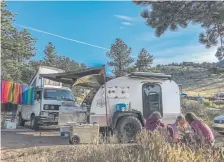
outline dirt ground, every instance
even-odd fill
[[[68,139],[68,137],[62,137],[61,138],[60,133],[58,130],[54,130],[50,129],[50,130],[43,129],[40,131],[34,131],[27,128],[22,128],[22,127],[15,130],[9,131],[2,130],[1,133],[1,150],[15,149],[22,148],[32,147],[43,146],[62,145],[67,145],[69,144]]]

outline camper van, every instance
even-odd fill
[[[40,75],[45,74],[49,74],[65,72],[62,70],[50,67],[42,66],[40,66],[38,70],[31,80],[29,86],[35,87],[34,102],[34,104],[30,105],[19,105],[19,109],[18,116],[19,119],[18,124],[22,126],[26,123],[24,122],[30,121],[30,127],[33,129],[38,129],[38,125],[49,124],[53,125],[57,124],[58,120],[59,108],[60,107],[62,102],[67,101],[75,101],[72,92],[69,88],[65,87],[62,86],[62,83],[50,80],[51,79],[44,78]]]

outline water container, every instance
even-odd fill
[[[116,111],[126,111],[127,109],[127,105],[123,103],[119,103],[121,104],[117,104],[116,107]]]

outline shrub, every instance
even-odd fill
[[[209,101],[204,101],[204,106],[209,107],[211,106],[211,102]]]

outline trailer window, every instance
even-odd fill
[[[149,93],[149,100],[152,102],[158,102],[159,101],[159,97],[158,93]]]

